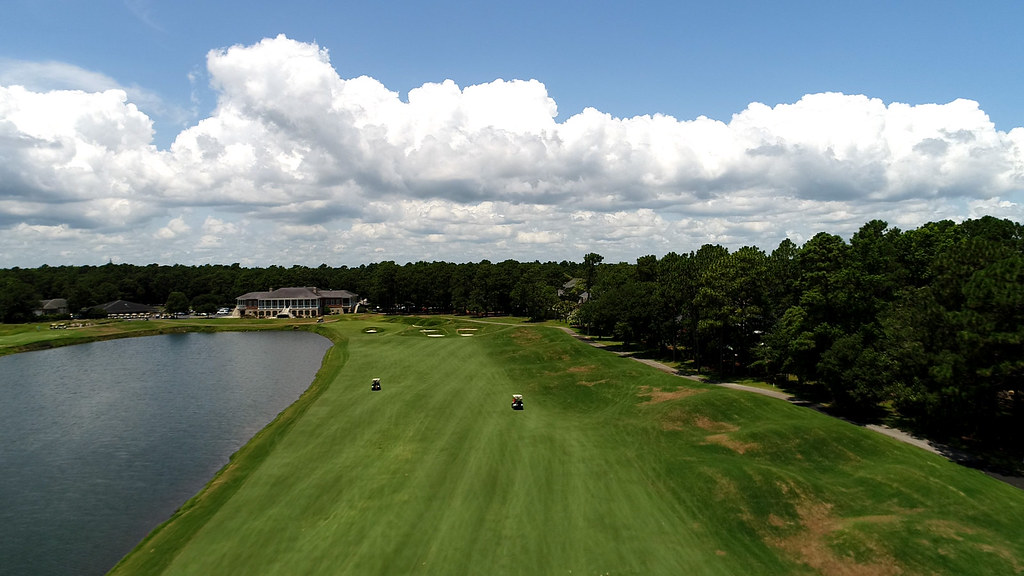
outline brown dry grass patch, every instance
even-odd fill
[[[767,543],[775,547],[824,576],[895,576],[903,574],[904,570],[878,541],[865,542],[871,552],[872,561],[859,562],[854,558],[837,554],[828,544],[833,535],[851,523],[864,522],[895,522],[901,518],[897,515],[891,515],[841,519],[832,514],[832,505],[805,499],[796,504],[796,511],[799,519],[796,531],[783,537],[773,537],[766,539]],[[789,527],[794,524],[773,515],[769,519],[769,523],[776,528]]]
[[[713,495],[716,500],[723,500],[731,502],[738,502],[742,500],[742,494],[739,488],[735,482],[729,478],[721,474],[714,471],[708,471],[710,476],[714,479],[715,483]]]
[[[536,342],[542,338],[535,330],[519,328],[512,333],[512,337],[514,341],[520,344],[531,344]]]
[[[566,372],[573,373],[586,373],[593,372],[597,368],[591,364],[586,366],[574,366],[569,368]]]
[[[1024,572],[1024,566],[1014,554],[1013,552],[1003,547],[995,546],[988,544],[978,544],[977,548],[983,552],[996,555],[1008,563],[1012,565],[1012,569],[1015,574],[1019,574]]]
[[[704,430],[712,432],[733,432],[739,429],[734,425],[722,422],[715,421],[703,415],[698,415],[693,420],[694,425]]]
[[[929,531],[939,536],[949,539],[960,541],[964,540],[963,534],[971,535],[977,531],[950,520],[930,520],[924,524]]]
[[[678,399],[694,395],[703,392],[702,390],[687,388],[681,388],[670,391],[665,391],[660,388],[652,388],[648,386],[642,386],[639,390],[638,396],[649,398],[639,405],[651,405]]]
[[[728,448],[740,454],[759,448],[757,443],[743,442],[730,437],[729,433],[739,430],[738,426],[724,422],[715,421],[703,415],[699,415],[693,418],[693,425],[703,430],[715,433],[705,437],[705,444],[717,444]]]
[[[748,451],[758,448],[759,444],[739,441],[732,438],[727,434],[713,434],[715,435],[710,435],[705,438],[706,443],[721,445],[734,451],[739,454],[743,454]]]
[[[703,415],[694,416],[690,410],[681,406],[672,408],[659,417],[662,430],[671,431],[678,431],[694,427],[710,432],[721,434],[737,431],[738,427],[728,423],[715,421]],[[650,405],[685,397],[701,392],[701,390],[685,389],[667,392],[656,389],[652,392],[648,387],[642,387],[640,396],[647,396],[649,399],[639,405]]]
[[[966,526],[952,520],[929,520],[924,525],[928,531],[942,538],[960,543],[973,543],[974,547],[982,552],[997,556],[1012,566],[1015,574],[1024,573],[1024,563],[1011,551],[1004,547],[991,544],[995,539],[990,537],[984,532],[972,527]],[[940,553],[949,554],[946,550],[940,548]]]
[[[677,408],[672,410],[661,417],[660,422],[662,430],[671,431],[677,431],[685,429],[686,425],[689,421],[689,414],[686,410]]]

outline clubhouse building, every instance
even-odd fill
[[[308,318],[331,314],[353,313],[358,305],[358,295],[345,290],[321,290],[315,287],[288,287],[262,292],[251,292],[237,297],[235,314],[241,317],[270,318]]]

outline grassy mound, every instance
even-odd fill
[[[1024,492],[915,448],[806,409],[761,396],[692,383],[588,346],[552,328],[434,321],[428,326],[454,336],[460,328],[476,328],[473,338],[427,338],[421,330],[425,321],[385,322],[376,317],[374,325],[354,319],[316,326],[336,342],[309,392],[237,454],[210,485],[120,563],[113,573],[426,574],[1010,574],[1024,572]],[[510,410],[512,393],[524,394],[525,411]],[[380,393],[368,389],[373,376],[383,379]]]

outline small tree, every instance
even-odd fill
[[[165,307],[166,312],[171,314],[186,313],[188,312],[190,303],[184,292],[171,292],[168,297]]]
[[[196,312],[203,313],[214,313],[223,304],[225,299],[223,296],[215,294],[203,294],[192,299],[191,304],[191,309]]]

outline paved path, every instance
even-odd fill
[[[675,369],[658,361],[636,357],[624,352],[612,351],[617,355],[627,357],[667,373],[691,380],[733,389],[750,392],[779,399],[810,408],[827,414],[821,405],[811,403],[779,390],[767,389],[729,382],[712,382],[700,377],[681,374]],[[878,424],[862,424],[844,419],[843,420],[939,455],[962,464],[967,463],[972,459],[969,455],[955,450],[942,444],[919,438],[901,430]],[[983,470],[988,475],[1021,489],[1024,489],[1024,477],[1016,476],[1008,476],[989,471]],[[579,334],[567,327],[558,327],[563,331],[584,342],[598,348],[605,348],[606,345]]]

